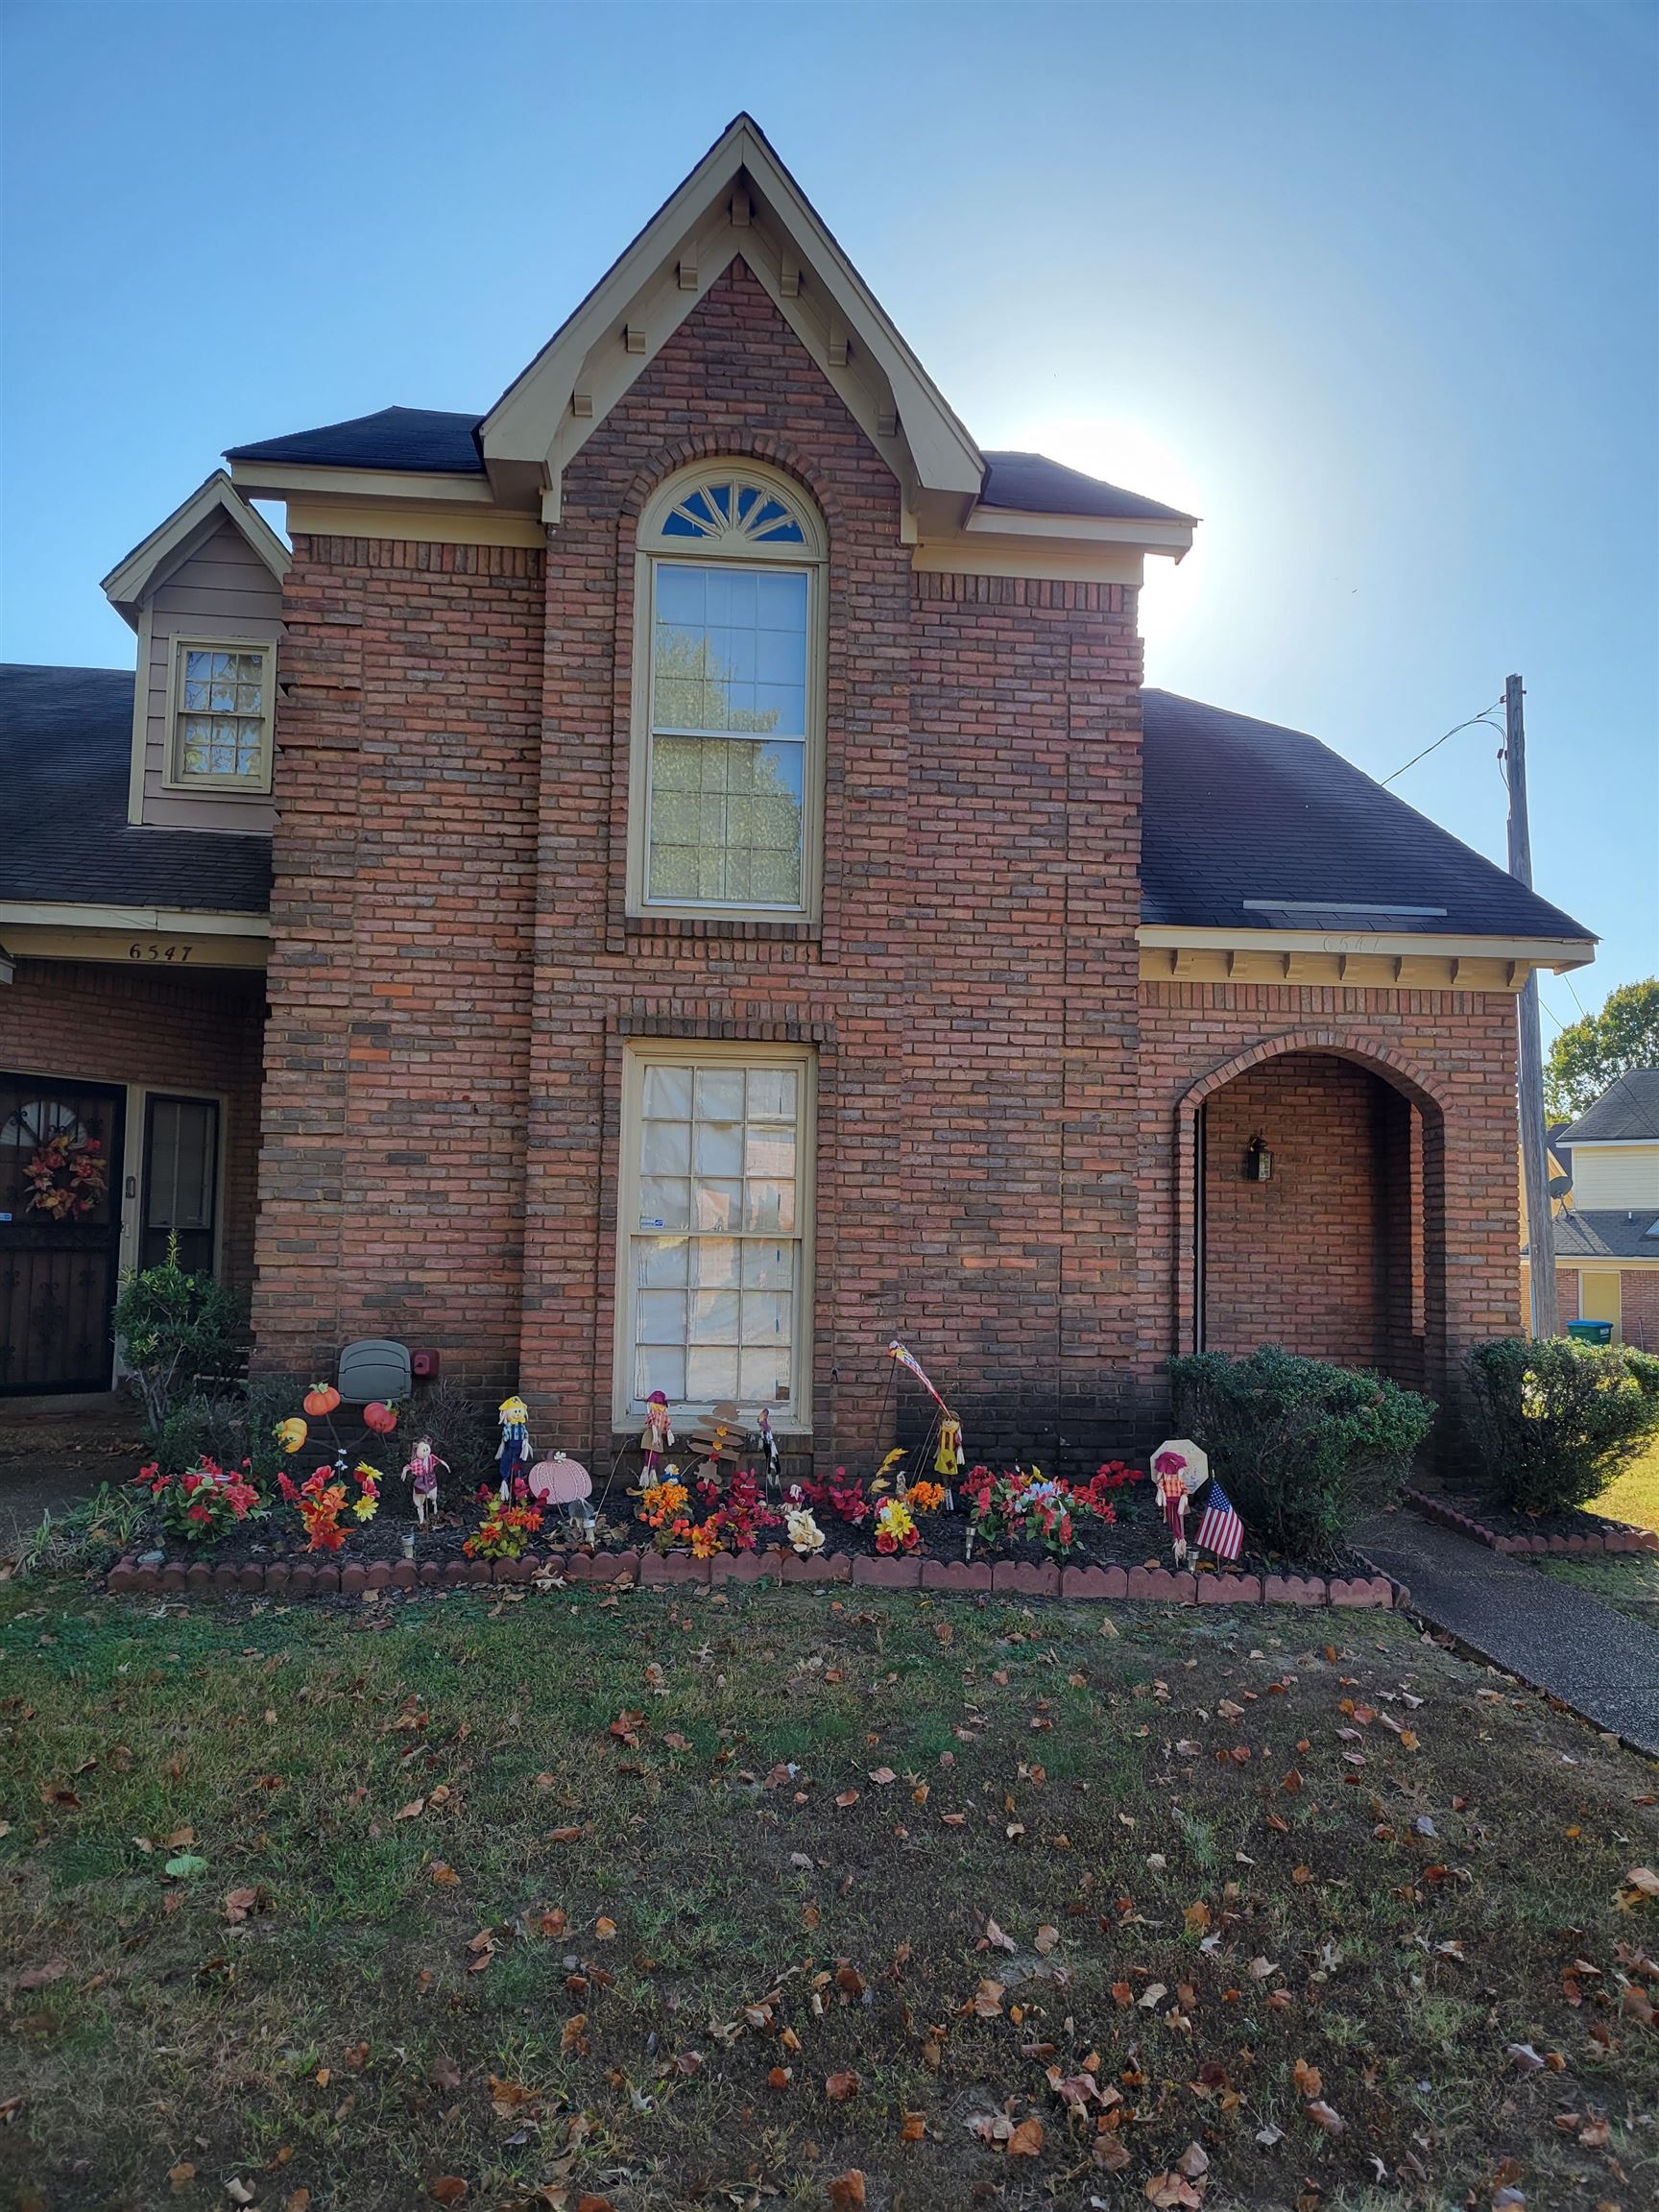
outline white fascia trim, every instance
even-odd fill
[[[1595,941],[1443,934],[1348,932],[1333,930],[1250,930],[1190,926],[1139,925],[1136,941],[1143,947],[1260,952],[1315,952],[1339,954],[1505,960],[1551,968],[1557,973],[1592,963],[1595,951]]]
[[[497,504],[494,492],[487,478],[463,472],[384,470],[292,464],[238,461],[231,464],[231,482],[252,495],[278,497],[293,494],[324,494],[329,496],[492,506]]]
[[[1191,521],[1048,514],[978,506],[969,514],[964,527],[969,533],[1038,538],[1051,541],[1125,543],[1149,551],[1171,553],[1177,560],[1192,545],[1195,524]]]
[[[611,325],[626,319],[636,300],[654,289],[707,225],[721,197],[746,173],[772,226],[793,245],[805,266],[887,378],[922,484],[926,488],[976,496],[984,479],[983,456],[749,117],[740,115],[707,154],[486,417],[479,435],[487,461],[546,467],[587,354]],[[696,295],[685,293],[683,321],[710,280],[699,264]]]
[[[279,584],[286,578],[292,555],[277,535],[239,493],[223,469],[214,472],[104,579],[102,588],[114,608],[135,628],[142,601],[158,587],[186,555],[198,532],[221,514],[237,529]]]
[[[1561,1134],[1553,1141],[1575,1154],[1580,1151],[1596,1151],[1625,1146],[1635,1146],[1650,1148],[1659,1143],[1659,1132],[1651,1136],[1618,1140],[1597,1139],[1573,1139],[1570,1130]],[[1618,1211],[1625,1209],[1591,1209],[1595,1211]]]
[[[272,929],[268,914],[247,912],[173,910],[152,906],[110,906],[73,902],[0,902],[0,925],[156,931],[171,935],[269,937]]]

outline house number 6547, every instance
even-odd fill
[[[187,963],[194,948],[188,943],[160,943],[156,941],[130,943],[127,957],[132,961],[162,961],[180,964]]]

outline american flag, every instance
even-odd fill
[[[1205,1507],[1196,1536],[1197,1547],[1222,1559],[1231,1561],[1238,1557],[1242,1549],[1243,1529],[1241,1521],[1216,1479],[1210,1483]]]

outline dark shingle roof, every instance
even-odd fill
[[[0,787],[6,794],[4,831],[0,833],[0,900],[151,906],[196,911],[264,912],[270,904],[270,837],[132,826],[127,821],[134,680],[132,671],[0,664]]]
[[[1659,1069],[1640,1069],[1627,1071],[1576,1121],[1565,1133],[1564,1140],[1569,1145],[1627,1141],[1659,1141]]]
[[[1142,921],[1146,924],[1328,929],[1345,934],[1401,932],[1586,939],[1592,933],[1415,810],[1311,736],[1151,688],[1143,693],[1144,726]]]
[[[1588,932],[1309,736],[1151,689],[1145,693],[1142,921],[1206,926],[1289,927],[1584,938]],[[269,838],[130,826],[126,820],[133,678],[128,671],[12,665],[0,670],[0,784],[9,799],[10,832],[0,843],[0,899],[147,904],[203,910],[263,911],[269,903]],[[1641,1078],[1659,1094],[1659,1073]]]
[[[1554,1216],[1554,1244],[1557,1260],[1592,1259],[1597,1260],[1646,1259],[1659,1261],[1659,1220],[1650,1208],[1628,1211],[1564,1211]]]
[[[393,469],[419,472],[485,473],[475,433],[483,418],[475,415],[392,406],[370,415],[228,449],[226,458],[232,461],[270,461],[330,467]]]
[[[1005,451],[984,451],[987,472],[980,495],[981,506],[1044,514],[1190,522],[1195,518],[1180,511],[1090,476],[1039,454]]]
[[[391,406],[367,416],[228,449],[226,458],[233,462],[266,462],[420,472],[484,473],[478,440],[482,416]],[[1134,519],[1192,520],[1179,511],[1095,479],[1037,454],[1012,452],[986,452],[987,472],[980,504],[1006,510]]]

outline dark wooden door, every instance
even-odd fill
[[[177,1238],[179,1265],[189,1274],[213,1274],[218,1174],[219,1107],[215,1100],[151,1094],[147,1101],[144,1140],[141,1228],[137,1265],[143,1269],[164,1262],[172,1240]]]
[[[112,1375],[110,1313],[116,1291],[121,1213],[125,1092],[107,1086],[0,1072],[0,1392],[15,1394],[108,1389]]]

